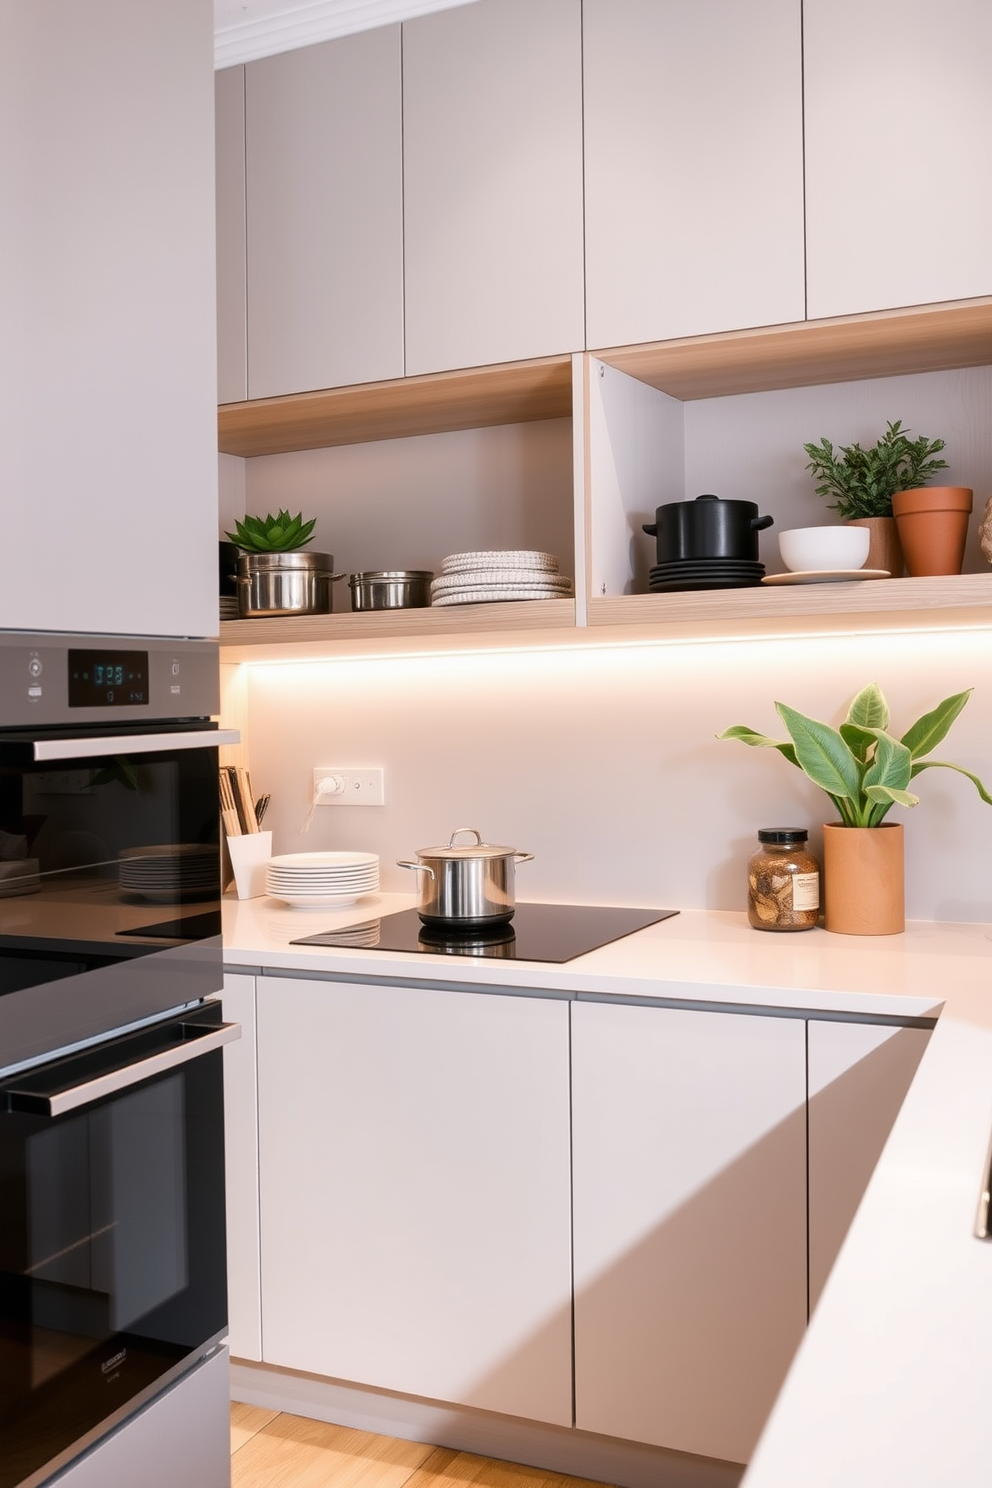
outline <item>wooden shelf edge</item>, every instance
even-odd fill
[[[977,299],[764,327],[634,346],[610,348],[593,353],[598,359],[682,401],[981,365],[992,363],[992,296]]]
[[[218,410],[219,450],[224,453],[247,457],[571,416],[571,355],[552,357],[223,405]]]

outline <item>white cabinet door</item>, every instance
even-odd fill
[[[217,634],[217,510],[212,7],[209,0],[173,0],[159,5],[123,0],[6,0],[0,8],[0,327],[0,457],[3,474],[3,581],[0,585],[0,628],[46,631],[202,636]]]
[[[801,8],[797,0],[695,0],[584,0],[584,51],[587,346],[602,347],[798,320],[804,313]]]
[[[992,177],[989,170],[989,141],[992,136],[992,89],[988,83],[992,45],[992,6],[981,0],[804,0],[806,195],[807,215],[808,315],[820,317],[983,295],[992,293]]]
[[[265,1362],[392,1390],[565,1425],[571,1424],[571,1346],[568,1129],[568,1003],[559,1000],[263,977],[258,979],[263,1356]]]
[[[237,66],[218,71],[215,78],[217,218],[217,288],[218,400],[220,404],[243,401],[247,398],[247,304],[245,134],[245,67]]]
[[[480,0],[405,23],[403,33],[406,331],[406,372],[411,374],[569,352],[583,347],[582,153],[580,0]]]
[[[587,1430],[737,1462],[747,1461],[805,1328],[806,1318],[805,1137],[805,1028],[798,1019],[585,1003],[573,1006],[573,1133],[576,1425]]]
[[[810,1020],[809,1027],[809,1202],[810,1312],[815,1307],[925,1049],[929,1030]]]
[[[242,1038],[224,1048],[226,1188],[229,1329],[229,1348],[233,1356],[258,1361],[261,1355],[257,1094],[256,1061],[255,977],[241,974],[225,974],[222,1002],[226,1020],[241,1023]]]
[[[399,377],[403,372],[402,325],[402,179],[400,27],[383,27],[254,61],[246,66],[248,323],[248,385],[251,398]]]

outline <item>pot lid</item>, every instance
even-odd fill
[[[447,845],[418,849],[418,857],[437,858],[448,860],[490,858],[498,858],[515,855],[519,851],[516,847],[495,845],[484,842],[478,829],[466,827],[457,829],[452,833]],[[465,833],[472,833],[477,841],[467,844],[456,844],[455,839]]]

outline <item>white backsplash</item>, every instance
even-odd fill
[[[974,685],[977,690],[937,754],[992,782],[992,630],[486,653],[250,666],[245,681],[251,774],[256,791],[273,793],[269,816],[276,852],[349,847],[380,853],[384,890],[413,887],[394,859],[445,841],[456,826],[476,825],[490,840],[532,851],[536,858],[516,872],[520,899],[740,910],[744,904],[745,865],[760,826],[804,825],[819,852],[821,823],[830,817],[827,799],[774,751],[755,751],[714,737],[729,724],[742,723],[781,737],[776,698],[836,725],[855,691],[874,679],[886,694],[898,733],[945,696]],[[992,921],[992,811],[960,774],[933,770],[919,778],[920,806],[893,814],[907,824],[907,913],[911,918]],[[383,766],[386,772],[385,808],[321,808],[303,837],[314,765]]]

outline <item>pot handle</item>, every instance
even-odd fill
[[[653,536],[657,536],[658,530],[658,526],[657,521],[653,523],[646,523],[642,524],[642,530],[649,535]]]
[[[530,852],[521,852],[514,853],[514,858],[515,862],[520,863],[533,860],[534,858],[534,854]]]
[[[469,832],[475,835],[477,846],[485,846],[481,833],[475,827],[461,827],[456,829],[451,835],[448,846],[452,848],[455,844],[455,838],[462,833]]]
[[[753,518],[749,523],[751,531],[757,531],[765,529],[773,524],[774,518],[768,514],[764,516]]]
[[[429,865],[421,863],[404,860],[396,860],[396,865],[405,868],[415,871],[422,871],[428,874],[433,882],[436,876],[434,871]]]

